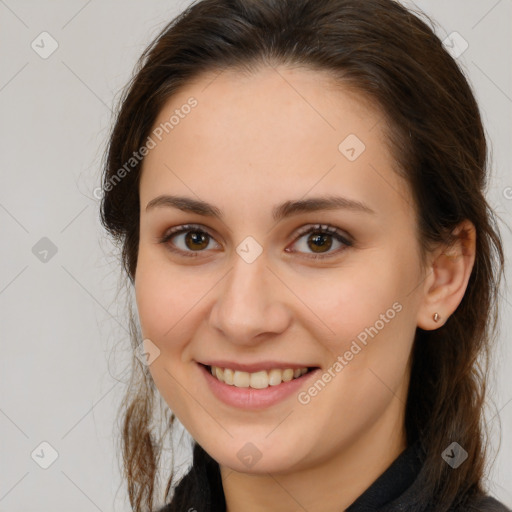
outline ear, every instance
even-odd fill
[[[476,240],[476,231],[474,226],[469,220],[465,220],[454,229],[453,234],[456,238],[455,242],[449,246],[443,245],[439,247],[430,255],[429,264],[426,270],[427,276],[424,282],[422,300],[418,311],[417,326],[425,330],[433,330],[443,325],[451,314],[457,309],[465,293],[475,260]],[[438,313],[438,321],[434,320],[434,313]]]

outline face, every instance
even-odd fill
[[[159,391],[186,429],[222,466],[253,473],[294,471],[328,461],[360,446],[391,439],[403,440],[403,414],[409,375],[408,361],[416,327],[422,279],[413,202],[408,186],[394,171],[394,163],[385,141],[383,116],[361,96],[331,81],[328,76],[305,69],[263,68],[249,76],[234,71],[202,76],[168,100],[154,125],[152,148],[144,160],[140,186],[140,242],[135,280],[136,301],[143,335],[159,354],[148,367]],[[319,200],[334,200],[327,206]]]

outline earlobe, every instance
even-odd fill
[[[418,313],[417,326],[425,330],[433,330],[442,326],[458,307],[465,293],[473,267],[475,259],[476,241],[476,231],[474,226],[469,220],[465,220],[452,232],[456,240],[449,246],[444,245],[438,248],[432,253],[430,267],[426,270],[429,274],[425,280],[423,290],[424,295]]]

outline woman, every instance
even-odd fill
[[[157,391],[172,411],[167,426],[177,417],[194,439],[193,466],[172,493],[173,475],[167,480],[165,511],[335,510],[432,511],[508,510],[484,490],[485,434],[482,427],[487,355],[492,339],[503,256],[500,236],[483,192],[486,181],[486,141],[477,104],[465,77],[429,26],[399,4],[389,0],[203,0],[194,3],[166,27],[142,55],[139,68],[121,100],[106,159],[101,213],[104,225],[122,245],[123,264],[135,292],[139,325],[133,324],[134,368],[131,389],[124,403],[123,457],[132,509],[152,510],[162,439],[154,433],[153,410]]]

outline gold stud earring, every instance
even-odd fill
[[[436,312],[433,316],[433,320],[436,322],[438,322],[440,319],[440,317],[438,313]]]

